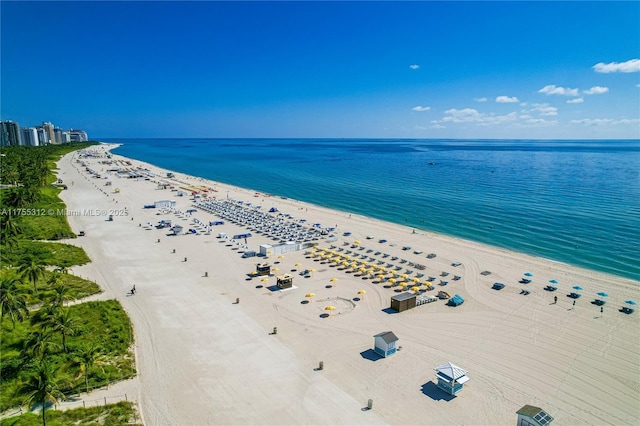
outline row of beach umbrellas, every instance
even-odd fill
[[[606,292],[601,291],[596,293],[599,297],[605,298],[609,296]],[[552,279],[548,281],[548,282],[556,288],[558,284],[558,280]],[[624,303],[633,306],[637,305],[637,303],[633,300],[625,300]],[[580,285],[576,285],[571,288],[577,291],[582,291],[583,289]],[[529,272],[525,272],[523,275],[526,277],[533,277],[533,273]]]

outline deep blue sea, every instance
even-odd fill
[[[362,139],[103,139],[124,144],[115,153],[154,164],[164,168],[221,182],[426,230],[463,238],[634,279],[640,280],[640,140],[432,140]]]

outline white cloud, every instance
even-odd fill
[[[579,120],[572,120],[571,123],[577,124],[581,124],[589,126],[609,126],[629,124],[635,124],[640,123],[640,119],[581,119]]]
[[[525,120],[522,125],[533,127],[547,127],[554,126],[558,124],[558,121],[554,120],[547,120],[539,118],[530,118],[532,119]]]
[[[531,111],[536,112],[541,116],[556,116],[558,108],[550,106],[549,104],[545,103],[541,104],[533,104],[533,109],[532,107]]]
[[[444,117],[442,121],[447,122],[452,122],[456,123],[467,122],[481,121],[481,115],[476,109],[466,108],[461,110],[456,109],[452,109],[445,111],[445,114],[448,114],[448,116]]]
[[[486,97],[483,97],[479,98],[475,98],[473,99],[477,102],[486,102],[487,100],[487,98]]]
[[[640,59],[632,59],[622,63],[613,62],[606,64],[601,62],[593,66],[593,68],[596,72],[601,73],[624,72],[622,73],[640,72]]]
[[[413,127],[415,128],[413,129],[420,130],[427,130],[427,128],[423,126],[417,125]]]
[[[608,87],[596,86],[595,86],[591,88],[582,92],[585,94],[591,95],[596,94],[603,94],[608,92],[609,91]]]
[[[447,127],[439,124],[434,124],[434,125],[430,127],[433,129],[443,129]]]
[[[427,106],[421,106],[419,105],[415,107],[411,110],[421,112],[428,111],[432,108]]]
[[[517,120],[517,114],[514,112],[504,115],[485,114],[471,108],[467,108],[463,109],[452,109],[445,111],[446,116],[439,121],[432,121],[436,124],[444,122],[457,123],[475,123],[480,126],[489,126]]]
[[[420,67],[420,66],[416,64],[413,64],[409,66],[410,69],[415,70],[419,69]]]
[[[554,85],[548,85],[539,90],[539,93],[550,95],[559,95],[574,96],[578,96],[578,89],[574,89],[561,87],[558,87]]]
[[[577,98],[568,100],[567,101],[568,104],[572,104],[583,103],[584,101],[584,99],[582,98]]]
[[[512,103],[519,102],[518,98],[516,97],[503,96],[499,96],[496,98],[496,102],[501,103]]]

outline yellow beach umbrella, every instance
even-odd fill
[[[417,283],[419,282],[419,279],[415,277],[411,279],[412,282]]]
[[[278,257],[279,259],[283,259],[286,257],[283,255],[279,255]]]
[[[269,278],[265,277],[261,279],[262,282],[266,282],[269,280],[267,279]]]
[[[316,295],[313,293],[307,293],[305,296],[305,297],[310,298],[314,297]]]
[[[298,262],[297,264],[296,262],[294,266],[298,267],[302,265],[302,264]]]
[[[312,268],[313,269],[309,269],[309,273],[311,274],[315,272],[316,272],[316,270]]]
[[[400,277],[404,279],[407,279],[408,277],[408,275],[406,274],[402,274]]]
[[[367,293],[366,292],[365,290],[364,290],[359,290],[357,293],[362,295]]]
[[[336,282],[338,279],[334,277],[335,278],[332,278],[328,281],[332,282]]]
[[[335,306],[326,306],[324,309],[324,310],[329,311],[335,310],[336,309]]]
[[[395,278],[391,278],[387,281],[393,284],[396,283],[397,280]]]
[[[384,279],[384,275],[377,275],[377,277],[375,277],[379,280],[383,280]]]
[[[410,289],[415,292],[419,292],[419,287],[417,286],[415,286]]]
[[[257,275],[259,273],[257,271],[253,271],[249,274],[253,275]]]
[[[358,245],[362,243],[358,240],[356,240],[355,239],[354,244]]]

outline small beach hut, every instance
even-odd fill
[[[436,371],[438,380],[437,386],[449,394],[454,395],[462,389],[464,384],[465,383],[470,380],[466,375],[467,371],[449,362],[448,363],[441,365],[434,369]]]
[[[284,275],[277,276],[277,285],[280,289],[291,288],[292,288],[293,284],[293,275],[289,274],[282,274]]]
[[[529,405],[525,405],[517,411],[518,418],[517,422],[517,426],[546,426],[551,424],[554,419],[548,414],[544,411],[541,408]]]
[[[373,336],[374,338],[374,351],[383,357],[386,357],[396,352],[397,348],[396,342],[400,339],[391,331],[386,331]]]
[[[256,271],[259,276],[261,276],[270,275],[271,271],[271,266],[270,264],[265,262],[266,263],[260,263],[256,264]]]
[[[407,292],[406,293],[402,293],[391,297],[391,309],[401,312],[414,308],[416,305],[416,294]]]

